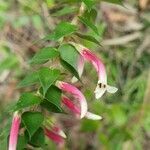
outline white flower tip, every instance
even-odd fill
[[[95,92],[95,98],[98,99],[102,97],[103,93]]]
[[[82,120],[83,116],[84,118],[87,113],[87,104],[86,100],[82,100],[81,103],[81,113],[80,117]]]
[[[98,84],[94,92],[95,94],[95,98],[97,99],[101,98],[104,93],[105,93],[106,89],[106,88],[101,87],[100,89],[99,85]]]
[[[72,83],[76,83],[78,80],[74,75],[73,78],[71,80]]]
[[[103,118],[101,116],[94,114],[90,112],[87,112],[86,117],[87,119],[96,120],[101,120]]]
[[[97,87],[96,88],[94,92],[95,94],[95,98],[97,99],[101,98],[103,94],[104,94],[106,90],[110,93],[114,93],[117,92],[118,88],[111,86],[108,85],[100,82],[98,81]]]
[[[84,118],[85,115],[86,114],[81,111],[80,119]]]
[[[85,47],[77,43],[72,42],[68,42],[75,47],[79,52],[83,49],[85,48]]]
[[[67,138],[66,134],[61,130],[59,133],[59,135],[63,137],[63,138]]]
[[[109,93],[113,93],[117,92],[118,88],[111,86],[107,85],[107,90]]]
[[[59,87],[61,83],[62,82],[57,80],[55,84],[55,85]]]
[[[80,119],[84,118],[84,115],[80,115]]]
[[[62,81],[57,80],[55,84],[57,87],[61,89],[64,82]]]
[[[14,113],[14,117],[20,117],[20,115],[18,111],[15,111]]]

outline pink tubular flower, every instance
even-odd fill
[[[61,136],[61,137],[66,138],[66,136],[64,132],[62,131],[60,127],[56,126],[55,126],[52,128],[53,132],[54,132]]]
[[[13,118],[10,132],[9,141],[9,146],[8,150],[16,150],[17,146],[18,135],[19,133],[19,129],[21,121],[20,114],[19,116],[18,112],[15,112]]]
[[[92,63],[92,64],[95,68],[97,72],[98,76],[98,81],[95,91],[94,91],[96,99],[98,99],[106,92],[104,91],[108,91],[110,93],[115,93],[118,89],[116,87],[110,86],[107,84],[107,76],[105,67],[101,60],[94,54],[88,49],[81,45],[71,42],[72,45],[76,47],[76,48],[79,52],[83,58],[84,59]],[[82,74],[81,72],[80,74]],[[82,65],[83,67],[83,64]]]
[[[71,111],[75,114],[78,115],[80,115],[81,112],[79,107],[78,107],[67,97],[63,96],[62,99],[62,103]],[[98,115],[91,113],[92,112],[87,112],[85,116],[86,118],[94,120],[98,120],[102,119],[102,117]]]
[[[64,138],[66,138],[66,136],[64,132],[59,128],[58,127],[54,127],[54,128],[50,130],[47,128],[45,128],[45,135],[50,139],[56,143],[60,145],[63,145],[64,143]]]
[[[73,95],[79,102],[81,107],[81,111],[80,118],[82,118],[86,115],[87,111],[87,104],[86,100],[84,96],[79,89],[78,89],[74,86],[68,83],[61,81],[57,81],[56,85],[63,91],[67,92]]]

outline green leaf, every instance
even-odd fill
[[[15,111],[18,110],[28,107],[35,105],[36,105],[40,104],[41,100],[40,98],[31,93],[26,93],[28,92],[24,93],[23,93],[20,98],[16,105]]]
[[[94,43],[99,45],[100,47],[100,45],[99,41],[94,38],[93,36],[89,35],[85,35],[80,33],[76,33],[77,36],[85,40],[87,40]]]
[[[61,65],[74,75],[79,81],[80,79],[80,78],[77,71],[75,70],[77,69],[75,69],[69,64],[65,61],[61,59],[60,60]]]
[[[61,45],[58,49],[60,53],[61,60],[61,64],[68,70],[72,73],[79,79],[79,78],[76,68],[77,70],[77,63],[79,55],[76,49],[70,44],[65,44]]]
[[[24,150],[25,147],[26,149],[26,145],[28,141],[28,139],[24,136],[19,135],[18,141],[17,144],[17,150]]]
[[[22,114],[22,119],[23,123],[25,126],[29,134],[30,138],[31,138],[33,134],[37,131],[42,124],[44,120],[44,116],[40,113],[42,112],[26,112]]]
[[[62,22],[58,24],[52,34],[45,37],[46,40],[52,40],[56,41],[65,36],[68,36],[73,33],[77,31],[77,27],[76,26],[71,24],[67,22]]]
[[[56,57],[59,56],[59,52],[55,50],[57,49],[51,47],[47,47],[45,48],[44,48],[37,52],[31,60],[30,63],[33,64],[41,64],[47,62],[48,60]]]
[[[50,87],[49,88],[46,93],[45,96],[46,99],[51,103],[55,105],[57,106],[55,107],[58,107],[61,111],[61,93],[62,93],[60,89],[54,85],[53,85]],[[40,88],[40,93],[44,94],[43,93],[43,90],[41,89]]]
[[[97,27],[93,24],[95,23],[93,23],[87,18],[79,16],[80,21],[90,28],[91,29],[98,35],[99,35],[99,34]]]
[[[43,91],[44,96],[50,86],[56,81],[60,74],[60,71],[56,69],[51,69],[44,67],[46,68],[42,68],[39,72],[39,77],[43,90]]]
[[[61,113],[63,112],[62,108],[57,107],[57,106],[50,102],[46,99],[41,103],[41,106],[45,108],[50,112]]]
[[[60,89],[57,87],[53,85],[48,89],[48,90],[45,96],[46,99],[57,106],[58,107],[60,108],[61,106],[60,107],[61,103],[61,93],[62,93]]]
[[[92,10],[91,9],[94,5],[95,4],[95,0],[82,0],[85,4],[87,6],[88,10]]]
[[[74,48],[71,44],[65,44],[61,45],[58,49],[60,53],[61,58],[69,64],[70,64],[75,70],[77,66],[77,63],[76,63],[79,56],[79,55],[76,49],[75,50],[75,46]]]
[[[29,143],[35,147],[42,147],[45,143],[45,139],[44,130],[40,127],[34,134],[31,138],[30,142]]]
[[[38,72],[33,72],[31,73],[30,73],[27,75],[26,76],[18,85],[18,87],[24,87],[33,85],[39,82],[39,79]]]

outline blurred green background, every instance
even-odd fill
[[[106,93],[100,100],[95,100],[93,92],[97,81],[97,76],[96,72],[91,65],[86,64],[83,77],[82,78],[84,85],[80,85],[88,101],[90,110],[95,113],[100,114],[104,119],[100,121],[93,121],[85,119],[81,120],[77,120],[70,115],[56,115],[60,123],[63,127],[68,137],[66,140],[65,149],[72,150],[146,150],[150,149],[150,65],[150,0],[125,0],[123,6],[103,2],[97,0],[95,7],[97,11],[96,24],[100,34],[99,38],[94,32],[82,25],[80,27],[82,32],[93,36],[100,41],[102,46],[100,47],[86,40],[80,40],[82,44],[86,45],[88,47],[101,57],[107,67],[108,81],[111,85],[115,85],[119,89],[117,93],[113,94]],[[8,132],[12,113],[10,113],[11,108],[19,96],[19,94],[28,89],[17,89],[17,85],[19,82],[31,68],[28,63],[29,59],[41,48],[45,46],[54,46],[55,42],[39,40],[42,38],[53,30],[58,22],[65,20],[70,22],[77,13],[80,5],[80,0],[6,0],[0,0],[0,150],[5,150],[7,143],[6,133]],[[57,149],[56,145],[52,142],[48,142],[50,149]],[[69,74],[67,78],[71,77]]]

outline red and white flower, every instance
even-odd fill
[[[79,101],[81,109],[80,118],[82,118],[86,115],[87,111],[87,104],[86,100],[84,96],[80,90],[74,86],[68,83],[61,81],[57,81],[56,84],[61,90],[67,92],[71,94]]]
[[[76,115],[78,115],[76,116],[80,115],[81,111],[79,107],[72,102],[68,97],[64,96],[62,96],[62,103],[71,111]],[[101,116],[94,114],[90,112],[87,112],[85,116],[87,119],[96,120],[100,120],[103,118]]]
[[[8,150],[16,150],[17,146],[18,137],[19,131],[21,120],[21,118],[18,112],[15,112],[13,118],[11,127],[10,131],[9,142],[9,146]]]
[[[45,135],[50,139],[56,143],[60,145],[63,145],[64,143],[64,138],[66,138],[66,137],[65,133],[61,130],[62,129],[56,126],[55,126],[51,129],[45,128],[44,131],[45,131]]]
[[[87,61],[91,62],[91,63],[95,68],[97,72],[98,76],[98,80],[96,88],[94,92],[95,94],[96,99],[98,99],[106,92],[104,91],[108,91],[110,93],[115,93],[118,89],[115,87],[111,86],[107,84],[107,76],[105,67],[102,61],[93,53],[87,48],[81,45],[71,42],[70,44],[72,44],[78,51],[83,58],[83,60],[87,60]],[[82,75],[84,63],[82,60],[82,65],[80,61],[79,65],[80,64],[77,69],[78,69],[79,73],[80,77]],[[81,66],[82,66],[81,69],[80,66]],[[79,71],[79,67],[80,69]]]

